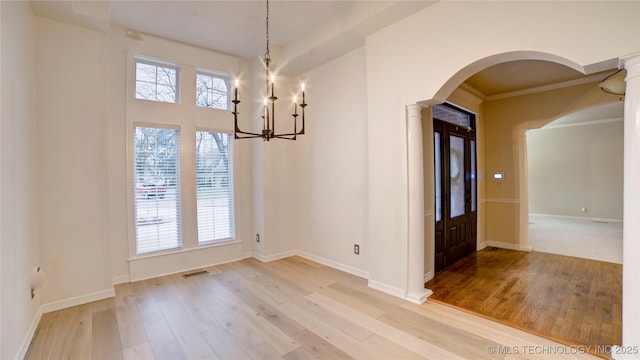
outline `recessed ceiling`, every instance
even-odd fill
[[[244,58],[262,57],[266,49],[266,1],[194,1],[188,0],[154,1],[102,0],[98,1],[70,0],[30,0],[31,6],[36,15],[42,16],[108,33],[110,26],[116,25],[126,29]],[[399,1],[356,1],[350,0],[294,1],[270,0],[270,50],[282,50],[280,61],[284,64],[280,71],[289,75],[297,75],[363,45],[367,36],[401,19],[411,15],[437,2],[429,0]]]
[[[572,124],[605,120],[613,120],[622,119],[624,116],[624,102],[620,101],[614,103],[601,105],[589,108],[566,115],[546,125],[547,126],[552,126]]]
[[[265,52],[265,27],[266,5],[265,1],[112,1],[110,5],[112,22],[122,27],[225,53],[248,58],[260,55]],[[282,46],[320,26],[332,17],[352,10],[352,1],[271,1],[270,6],[270,46]]]
[[[587,76],[580,72],[566,66],[553,62],[538,60],[519,60],[497,64],[481,71],[472,76],[465,81],[466,84],[479,92],[486,97],[494,96],[547,86],[568,81],[584,79]],[[604,78],[610,71],[603,73],[602,78]]]

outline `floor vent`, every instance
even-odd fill
[[[497,251],[500,249],[497,247],[492,247],[488,250],[491,251]]]
[[[185,278],[189,278],[194,276],[208,274],[208,271],[204,270],[198,270],[200,271],[190,272],[192,273],[183,274],[184,279]]]

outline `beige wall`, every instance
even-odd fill
[[[504,172],[504,181],[488,180],[486,184],[487,210],[487,241],[510,244],[519,244],[520,230],[521,202],[521,184],[526,184],[526,179],[520,180],[520,167],[526,167],[526,163],[521,162],[522,149],[525,144],[521,132],[526,130],[540,127],[563,115],[595,105],[617,101],[617,96],[607,94],[601,91],[595,82],[582,85],[532,94],[490,101],[483,103],[484,118],[486,126],[486,173]],[[526,186],[524,192],[526,202]]]
[[[621,119],[612,122],[583,124],[576,126],[543,128],[538,130],[530,130],[527,135],[529,182],[529,209],[531,213],[606,219],[622,220],[623,186],[623,121]],[[583,206],[588,211],[582,212]]]

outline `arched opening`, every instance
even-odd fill
[[[420,103],[424,105],[431,105],[447,101],[468,108],[476,105],[478,118],[478,238],[477,249],[485,247],[527,251],[532,251],[528,239],[528,227],[529,213],[527,151],[526,130],[539,126],[561,115],[580,109],[617,100],[616,96],[605,94],[596,86],[612,69],[585,76],[584,69],[566,60],[548,54],[515,52],[496,56],[481,60],[460,71],[445,84],[433,99]],[[432,120],[429,109],[422,111],[424,135],[425,219],[425,281],[434,276],[434,237],[433,230],[435,196],[432,183],[429,179],[433,177],[433,130],[429,127]],[[545,78],[538,69],[550,70],[549,79],[556,77],[551,83],[534,84],[495,93],[486,93],[493,88],[488,83],[485,92],[472,84],[489,80],[474,78],[492,71],[506,78],[505,70],[521,67],[520,71],[536,74],[538,78]],[[509,82],[495,85],[495,89],[508,88]],[[502,179],[492,178],[493,173],[502,175]],[[513,76],[507,80],[518,79]]]

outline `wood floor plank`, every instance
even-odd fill
[[[291,336],[301,345],[301,347],[285,355],[284,358],[288,360],[293,360],[316,359],[320,360],[327,359],[333,359],[337,360],[342,359],[354,359],[347,354],[326,341],[321,337],[306,329],[303,330]]]
[[[286,354],[300,346],[292,338],[261,316],[239,298],[221,284],[214,293],[215,297],[231,311],[235,313],[263,339],[273,346],[280,355]]]
[[[187,358],[180,347],[176,342],[172,342],[156,347],[152,348],[155,360],[187,360]]]
[[[289,317],[277,309],[269,303],[268,299],[265,299],[265,293],[256,289],[251,283],[251,279],[246,279],[239,273],[232,269],[216,275],[216,279],[220,282],[244,303],[262,317],[284,332],[285,334],[290,335],[300,332],[303,328]]]
[[[142,320],[140,317],[136,303],[136,299],[130,282],[116,286],[115,309],[120,337],[123,348],[133,348],[137,345],[147,343],[148,341]]]
[[[244,350],[242,346],[235,341],[222,327],[217,327],[203,332],[203,336],[209,345],[214,351],[219,359],[223,360],[242,359],[249,358],[249,354]]]
[[[166,319],[174,338],[188,359],[193,359],[197,358],[202,359],[217,359],[216,355],[198,330],[194,323],[190,320],[186,312],[179,302],[172,298],[158,302],[158,306]]]
[[[97,311],[93,314],[92,329],[91,353],[91,359],[122,359],[123,356],[122,345],[120,341],[120,337],[115,310],[112,308]],[[88,358],[86,357],[77,357],[80,358]]]
[[[132,347],[125,348],[123,352],[123,360],[154,360],[155,358],[153,353],[153,349],[151,348],[150,344],[145,342],[145,343],[138,344]]]

